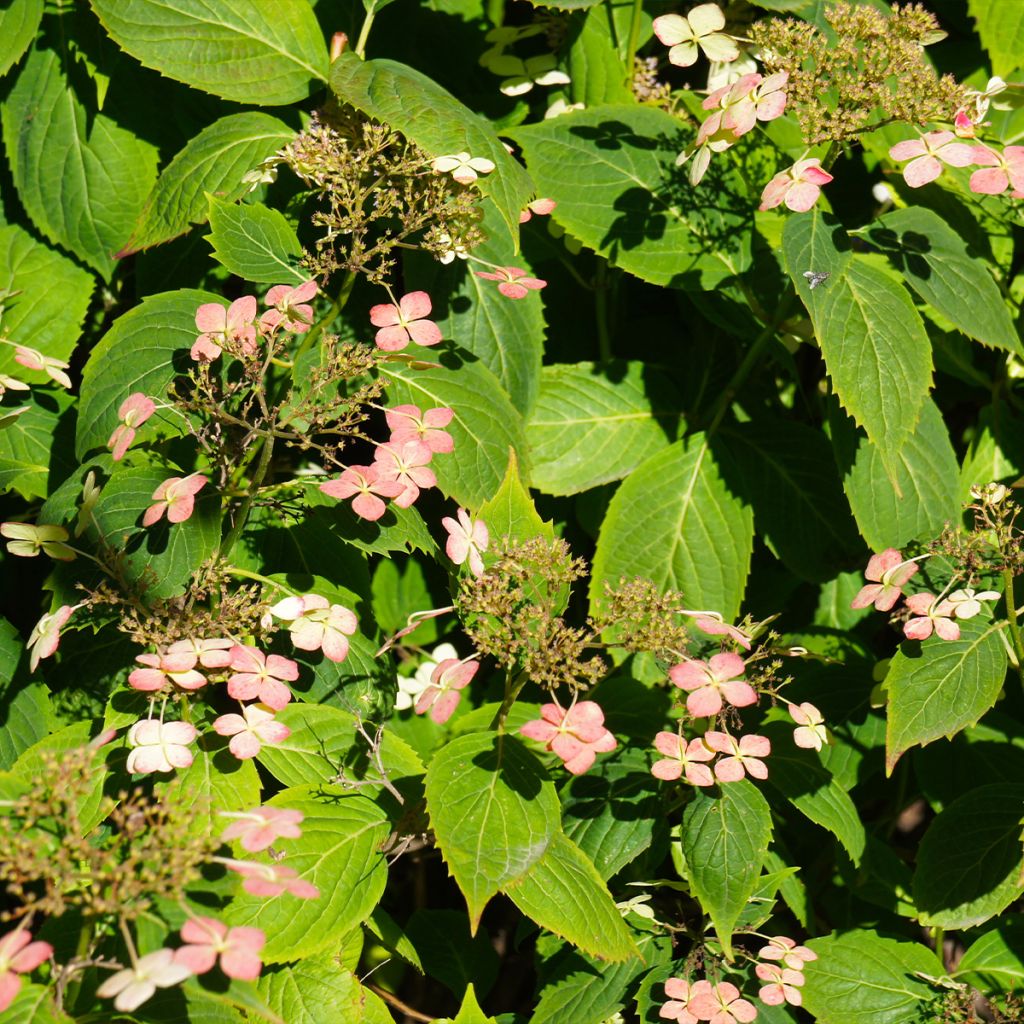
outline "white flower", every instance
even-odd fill
[[[395,703],[396,710],[405,710],[412,707],[416,702],[421,694],[431,685],[431,677],[434,671],[441,662],[450,659],[458,659],[458,653],[452,644],[442,643],[435,648],[428,657],[417,669],[412,678],[399,676],[398,681],[399,688]]]
[[[970,588],[955,591],[949,595],[947,600],[953,605],[953,616],[958,619],[971,619],[982,611],[981,601],[998,601],[1000,594],[994,591],[977,592]]]
[[[479,157],[471,157],[469,153],[462,152],[455,154],[439,156],[431,161],[431,168],[438,173],[450,173],[455,180],[462,184],[470,184],[477,180],[478,175],[491,173],[495,169],[495,165],[490,159]]]
[[[100,985],[95,994],[101,998],[115,997],[114,1005],[118,1011],[131,1012],[152,996],[158,988],[166,988],[180,983],[191,975],[192,971],[174,960],[174,951],[164,948],[141,957],[133,967],[116,972]]]
[[[531,91],[535,85],[549,86],[570,84],[571,79],[566,73],[557,69],[557,60],[553,54],[544,54],[524,59],[512,56],[497,56],[489,62],[488,67],[495,74],[506,76],[500,85],[500,91],[507,96],[519,96]]]
[[[577,103],[569,104],[565,98],[559,98],[549,107],[544,116],[545,120],[578,110],[585,110],[585,104],[581,103]]]
[[[725,25],[725,16],[716,3],[706,3],[693,8],[685,17],[675,14],[663,15],[653,20],[653,29],[659,40],[670,47],[668,56],[670,63],[682,67],[688,67],[695,63],[701,50],[712,62],[727,62],[736,60],[739,56],[739,48],[731,36],[721,32]]]
[[[128,732],[128,742],[134,748],[127,758],[127,770],[131,773],[169,772],[176,768],[188,768],[193,762],[193,753],[188,747],[198,736],[197,730],[189,723],[177,721],[165,723],[157,719],[147,718],[134,724]]]

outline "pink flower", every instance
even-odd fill
[[[980,194],[1000,194],[1011,187],[1013,198],[1020,198],[1024,193],[1024,146],[1006,146],[1001,155],[982,145],[971,146],[973,159],[968,161],[981,165],[982,169],[975,171],[971,176],[969,184],[971,191]]]
[[[902,170],[904,179],[909,187],[918,188],[935,180],[941,173],[943,164],[956,167],[965,167],[975,162],[973,146],[957,141],[953,132],[943,130],[926,133],[916,139],[904,140],[892,146],[889,151],[890,158],[897,161],[910,161]]]
[[[760,989],[758,995],[759,999],[767,1005],[780,1005],[785,1002],[798,1006],[802,1005],[802,995],[797,987],[804,984],[805,978],[801,972],[773,964],[758,964],[755,969],[757,977],[769,983]]]
[[[958,640],[960,636],[960,627],[954,620],[955,605],[948,600],[939,600],[931,593],[923,592],[906,597],[906,607],[915,615],[904,624],[903,631],[907,638],[917,640],[927,639],[934,631],[942,640],[953,641]]]
[[[713,987],[713,992],[705,993],[692,997],[689,1010],[700,1020],[709,1021],[713,1024],[746,1024],[756,1019],[757,1011],[753,1004],[741,998],[739,990],[734,984],[722,982]]]
[[[454,449],[454,441],[449,433],[443,429],[450,423],[454,415],[452,408],[442,407],[430,409],[424,415],[416,405],[399,405],[387,409],[385,413],[388,426],[391,431],[390,443],[401,444],[411,440],[423,443],[434,453],[451,453]]]
[[[556,208],[557,204],[553,199],[547,198],[539,198],[528,203],[526,208],[519,214],[519,223],[526,223],[531,220],[533,215],[548,215]]]
[[[712,987],[710,981],[702,980],[692,984],[681,978],[671,977],[664,984],[666,994],[669,998],[669,1002],[663,1004],[659,1010],[659,1017],[680,1024],[697,1024],[700,1019],[692,1013],[689,1007],[693,999],[706,998],[712,995]]]
[[[397,306],[393,304],[378,304],[369,309],[371,324],[380,328],[374,337],[377,347],[386,351],[398,351],[406,348],[410,341],[426,347],[437,345],[443,338],[440,328],[432,321],[425,318],[432,312],[432,303],[427,292],[415,291],[402,296]]]
[[[169,772],[176,768],[188,768],[193,762],[193,755],[188,746],[197,738],[197,730],[189,722],[163,722],[158,719],[148,718],[135,723],[128,732],[128,742],[133,748],[127,758],[127,769],[129,773],[149,774],[155,772]]]
[[[50,657],[57,651],[60,640],[60,631],[70,618],[76,606],[63,605],[54,612],[43,615],[33,628],[28,643],[28,647],[30,651],[30,671],[35,672],[40,661]]]
[[[419,496],[421,490],[436,486],[436,476],[428,466],[433,454],[427,445],[419,441],[406,441],[400,444],[388,443],[377,447],[374,465],[378,467],[379,479],[397,482],[403,489],[394,499],[396,505],[400,508],[409,508]]]
[[[527,722],[519,729],[522,735],[543,743],[563,761],[567,770],[574,775],[582,774],[591,768],[598,752],[608,752],[617,748],[617,742],[612,734],[604,725],[604,715],[599,705],[591,701],[579,701],[566,710],[554,703],[544,704],[541,709],[541,719]]]
[[[190,356],[195,361],[213,361],[220,356],[224,347],[232,343],[243,354],[250,355],[255,352],[257,333],[255,323],[257,311],[256,297],[251,295],[238,298],[226,308],[219,303],[209,303],[201,305],[196,312],[195,325],[201,333],[192,346]]]
[[[760,759],[770,754],[771,746],[768,738],[753,734],[742,736],[738,742],[733,736],[723,732],[710,731],[704,734],[703,740],[712,750],[729,755],[718,760],[714,767],[715,774],[719,781],[726,782],[738,781],[747,773],[754,778],[765,779],[768,774],[767,766]]]
[[[43,372],[52,380],[66,389],[72,388],[72,381],[65,371],[70,367],[67,362],[51,357],[46,356],[34,349],[21,345],[16,345],[14,358],[17,363],[29,369]]]
[[[779,72],[764,79],[759,73],[744,75],[735,82],[712,92],[703,102],[704,109],[716,111],[701,126],[695,142],[700,145],[707,141],[720,141],[713,138],[720,132],[728,132],[735,140],[750,131],[758,120],[766,122],[781,116],[785,110],[787,98],[784,88],[788,80],[788,72]]]
[[[313,307],[307,303],[317,294],[318,288],[315,280],[311,279],[296,287],[277,285],[269,289],[265,297],[265,304],[271,307],[260,316],[260,326],[272,331],[279,326],[292,333],[303,333],[308,331],[313,321]]]
[[[152,654],[144,654],[137,656],[136,661],[146,667],[133,670],[128,677],[128,683],[134,689],[147,692],[158,691],[169,686],[176,686],[184,690],[195,691],[207,683],[206,677],[195,669],[197,655],[190,651],[180,651],[174,653]]]
[[[148,527],[154,525],[166,512],[168,521],[175,524],[183,522],[190,518],[194,511],[195,495],[208,483],[208,478],[198,473],[194,473],[186,477],[172,477],[163,481],[154,492],[152,496],[155,503],[146,510],[143,516],[143,526]]]
[[[865,573],[866,579],[873,582],[863,587],[851,602],[851,608],[860,609],[873,604],[878,611],[890,611],[902,593],[902,588],[919,568],[915,561],[904,561],[900,552],[892,547],[870,557]]]
[[[654,19],[653,28],[658,39],[670,48],[668,55],[670,63],[683,68],[695,64],[701,50],[710,61],[721,62],[730,62],[738,59],[739,51],[736,41],[721,31],[725,26],[724,14],[716,3],[705,3],[691,9],[685,17],[677,14],[662,15]]]
[[[202,974],[212,969],[219,955],[222,972],[228,977],[251,981],[258,977],[262,968],[260,953],[266,941],[265,933],[260,929],[252,927],[237,927],[231,928],[216,919],[208,917],[198,917],[186,921],[179,932],[186,944],[175,950],[174,961],[183,965],[193,974]]]
[[[735,678],[743,674],[745,666],[743,659],[737,654],[727,652],[712,656],[708,661],[692,660],[672,666],[669,671],[669,677],[675,685],[689,692],[686,709],[695,717],[706,717],[719,714],[723,705],[723,698],[735,707],[749,706],[757,702],[757,695],[749,683]]]
[[[791,704],[787,705],[787,710],[794,721],[798,723],[798,727],[794,731],[794,742],[798,747],[820,751],[823,745],[828,742],[827,733],[824,726],[824,719],[819,710],[812,704],[805,702],[798,706]]]
[[[723,635],[734,641],[746,650],[750,650],[752,641],[749,635],[737,627],[725,623],[719,619],[708,616],[697,616],[694,621],[694,625],[703,632],[709,635]]]
[[[455,565],[461,565],[468,560],[471,573],[478,577],[483,575],[484,567],[481,553],[486,550],[489,544],[489,533],[485,524],[480,520],[473,520],[465,509],[459,508],[457,512],[457,520],[450,517],[443,517],[442,524],[449,534],[446,544],[446,553]]]
[[[168,655],[186,654],[193,654],[204,668],[224,668],[230,663],[230,650],[234,645],[234,641],[226,638],[196,638],[177,641],[168,646],[166,651]]]
[[[257,755],[265,743],[272,744],[282,742],[290,736],[291,730],[285,725],[276,721],[273,711],[264,704],[254,703],[243,707],[242,714],[226,714],[218,717],[213,724],[214,731],[221,736],[230,736],[229,749],[234,756],[241,760],[251,759]]]
[[[53,955],[53,948],[49,943],[41,941],[32,942],[30,932],[24,928],[17,928],[0,936],[0,1013],[7,1009],[15,999],[21,987],[22,981],[19,975],[29,973]]]
[[[105,980],[95,992],[99,998],[114,998],[114,1007],[122,1012],[130,1012],[152,997],[157,988],[166,988],[181,983],[193,973],[183,964],[175,962],[175,951],[163,948],[139,958],[133,966],[116,972]]]
[[[339,499],[345,499],[357,495],[351,506],[356,515],[369,521],[375,521],[385,514],[386,507],[382,497],[394,499],[405,492],[405,487],[395,480],[382,475],[380,467],[376,465],[370,466],[351,466],[344,470],[340,477],[320,485],[320,490],[327,495]]]
[[[112,451],[113,461],[119,461],[126,453],[136,435],[136,428],[150,418],[156,408],[154,401],[139,391],[130,395],[121,405],[118,411],[119,423],[108,441],[108,446]]]
[[[781,961],[783,965],[794,970],[802,970],[804,963],[818,960],[818,955],[806,946],[799,945],[791,938],[784,936],[773,936],[769,941],[757,954],[761,959],[773,961]]]
[[[654,743],[657,750],[667,756],[652,765],[651,772],[655,777],[667,781],[672,781],[684,776],[689,783],[696,786],[711,786],[714,781],[711,770],[706,763],[714,758],[714,753],[699,739],[693,739],[688,744],[679,734],[662,731],[656,735]]]
[[[221,839],[226,842],[237,839],[242,847],[249,852],[257,852],[267,849],[277,838],[299,838],[301,834],[300,824],[303,819],[302,811],[272,807],[259,807],[249,812],[221,812],[221,816],[236,819],[221,833]]]
[[[481,271],[475,272],[477,277],[500,282],[498,288],[500,293],[511,299],[521,299],[528,295],[529,290],[538,290],[546,287],[546,281],[529,276],[524,269],[512,267],[498,268],[496,273]]]
[[[253,646],[236,644],[231,650],[230,666],[235,672],[228,678],[228,694],[238,700],[257,700],[275,710],[280,710],[290,702],[292,694],[284,682],[296,681],[299,673],[298,666],[293,660],[272,654],[268,656]]]
[[[429,710],[430,718],[438,724],[442,724],[450,718],[461,699],[460,691],[471,681],[479,668],[479,662],[474,660],[464,661],[450,657],[438,663],[431,675],[430,684],[421,694],[415,704],[415,714],[423,714]]]
[[[799,161],[791,167],[777,174],[764,188],[759,209],[763,211],[777,207],[783,203],[793,212],[805,212],[811,209],[819,198],[822,186],[832,181],[834,177],[820,168],[820,161],[816,158]]]
[[[959,110],[954,117],[954,126],[955,134],[961,138],[974,138],[976,134],[976,126],[968,114],[963,110]]]
[[[357,630],[358,620],[354,613],[343,606],[331,603],[322,596],[312,594],[286,598],[271,607],[270,614],[292,623],[289,628],[292,641],[297,648],[308,651],[322,650],[327,658],[337,663],[344,661],[349,651],[348,637]]]
[[[306,881],[298,878],[296,870],[288,867],[249,861],[223,860],[224,864],[243,878],[243,888],[252,895],[272,897],[286,891],[300,898],[318,898],[320,893],[317,887]]]

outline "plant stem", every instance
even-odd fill
[[[527,678],[525,672],[520,672],[507,683],[504,697],[502,703],[491,724],[491,729],[496,729],[500,736],[505,730],[505,722],[514,703],[526,682]]]
[[[234,523],[220,548],[220,557],[226,558],[241,534],[250,513],[254,499],[269,469],[274,449],[274,439],[271,435],[264,439],[259,463],[248,487],[248,491],[239,509]]]
[[[375,4],[367,9],[354,50],[355,53],[361,58],[365,58],[365,50],[369,35],[376,13]]]
[[[1002,573],[1004,585],[1004,595],[1008,625],[1014,651],[1016,655],[1018,673],[1024,681],[1024,647],[1018,622],[1018,612],[1015,605],[1014,588],[1014,578],[1010,569],[1004,568]]]
[[[634,71],[636,52],[639,40],[643,9],[643,0],[633,0],[633,6],[630,24],[625,61],[627,63],[625,85],[631,87]]]
[[[354,272],[348,271],[345,275],[336,298],[328,311],[306,334],[292,358],[292,367],[297,367],[301,357],[312,345],[318,338],[325,328],[331,324],[347,303],[354,286],[356,276]]]
[[[239,567],[231,566],[226,569],[227,572],[234,576],[253,580],[274,588],[285,591],[293,596],[300,596],[300,592],[278,581],[272,580],[265,576]]]

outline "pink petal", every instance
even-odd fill
[[[686,703],[687,710],[696,717],[708,717],[718,714],[721,710],[723,705],[721,696],[717,688],[710,686],[705,686],[691,693],[688,697]]]
[[[924,155],[913,160],[903,168],[903,176],[907,184],[913,188],[922,187],[938,178],[942,170],[942,165],[939,159],[933,155]]]
[[[425,320],[419,320],[408,324],[407,331],[413,342],[425,347],[436,345],[442,341],[443,335],[440,329],[433,321]]]
[[[651,773],[657,778],[667,781],[673,781],[678,779],[682,774],[683,769],[682,764],[679,760],[669,759],[662,759],[655,762],[651,767]]]
[[[744,707],[756,704],[758,699],[756,693],[749,684],[741,680],[732,680],[721,685],[720,691],[726,700],[735,707]]]
[[[399,324],[401,319],[398,308],[394,305],[389,303],[387,304],[381,304],[371,307],[369,314],[370,320],[373,325],[379,327],[391,327]]]
[[[924,142],[920,138],[914,139],[904,140],[892,146],[889,151],[889,156],[894,160],[901,162],[924,155],[927,151]]]
[[[414,291],[403,296],[400,300],[399,304],[402,314],[406,320],[420,319],[429,315],[432,310],[432,304],[428,293],[424,291]]]
[[[400,351],[408,346],[410,338],[410,331],[405,326],[392,326],[383,328],[376,333],[375,343],[379,349],[386,351]]]
[[[809,182],[803,181],[794,184],[789,190],[785,199],[785,205],[794,212],[806,212],[814,206],[820,195],[820,187]]]

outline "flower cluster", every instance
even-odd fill
[[[901,141],[890,148],[889,154],[892,159],[906,163],[902,170],[905,182],[912,188],[921,187],[937,179],[945,166],[961,168],[974,166],[980,168],[973,172],[969,180],[969,190],[979,194],[1002,194],[1009,189],[1011,198],[1024,198],[1024,146],[1007,145],[1000,151],[986,144],[971,144],[958,140],[954,132],[946,130],[935,130],[921,134],[918,138]]]

